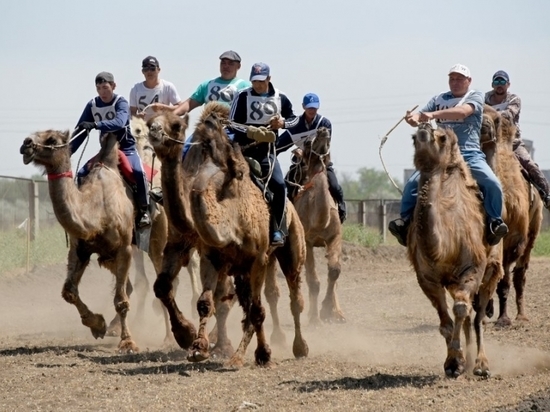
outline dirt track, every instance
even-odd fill
[[[267,370],[253,366],[254,339],[249,348],[247,366],[237,371],[225,369],[219,360],[195,365],[187,362],[183,351],[162,349],[163,321],[152,310],[153,293],[149,294],[147,319],[144,324],[131,323],[131,330],[142,352],[135,355],[117,355],[117,338],[95,341],[88,329],[81,325],[77,311],[61,299],[60,292],[64,277],[64,266],[37,268],[30,275],[14,275],[0,279],[0,411],[49,410],[132,411],[174,410],[205,411],[261,410],[266,411],[331,411],[335,410],[458,411],[550,410],[550,326],[548,322],[550,279],[547,275],[550,268],[550,259],[533,259],[528,275],[526,298],[529,322],[501,330],[488,323],[486,333],[487,352],[493,376],[485,381],[470,374],[457,380],[444,378],[445,344],[439,333],[436,312],[422,293],[400,247],[381,247],[376,252],[346,244],[343,272],[339,286],[340,303],[349,321],[343,325],[326,325],[317,329],[309,328],[304,314],[305,336],[310,348],[310,356],[303,360],[294,360],[290,347],[272,347],[276,368]],[[85,274],[80,290],[83,299],[93,311],[103,313],[108,321],[113,315],[111,274],[94,266]],[[284,280],[280,279],[282,295],[280,310],[288,344],[292,343],[293,329]],[[186,317],[191,315],[188,278],[183,271],[177,300]],[[235,347],[240,339],[240,308],[234,307],[230,319],[230,335]],[[324,287],[326,274],[324,261],[318,264]],[[267,332],[272,331],[269,314],[266,320]],[[307,302],[307,288],[304,282],[303,289]]]

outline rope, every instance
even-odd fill
[[[395,182],[392,178],[387,169],[384,160],[382,156],[382,149],[388,138],[391,133],[395,129],[396,129],[399,124],[404,120],[407,115],[407,114],[401,118],[386,134],[381,140],[381,143],[379,147],[379,156],[381,160],[384,170],[386,173],[389,179],[394,186],[400,193],[403,196],[403,192]],[[418,106],[417,104],[415,107],[414,107],[410,110],[407,112],[409,113],[413,112]]]

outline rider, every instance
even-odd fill
[[[139,227],[144,227],[151,224],[151,220],[147,212],[148,206],[147,184],[142,162],[136,147],[136,140],[132,134],[129,125],[130,120],[128,103],[125,98],[114,93],[116,86],[113,74],[106,72],[101,72],[95,78],[96,89],[99,95],[88,102],[78,122],[73,136],[84,130],[88,132],[93,129],[99,129],[100,135],[109,132],[115,133],[119,144],[119,149],[124,152],[131,165],[137,188],[138,214],[136,221]],[[76,152],[89,133],[82,133],[71,141],[70,146],[71,154]],[[90,172],[86,163],[77,173],[79,183]]]
[[[166,107],[172,107],[169,105],[180,105],[182,102],[174,84],[165,80],[158,78],[161,70],[158,60],[152,56],[146,56],[142,62],[142,72],[145,78],[145,81],[137,83],[133,86],[130,92],[130,107],[131,115],[143,118],[146,114],[142,112],[149,104],[158,103],[157,107],[161,108]]]
[[[319,97],[313,93],[308,93],[303,97],[302,106],[304,110],[303,114],[299,116],[297,125],[286,130],[279,138],[277,144],[277,154],[282,153],[295,144],[298,147],[293,151],[294,155],[293,163],[289,170],[286,177],[288,197],[291,201],[296,194],[294,187],[298,163],[301,158],[303,145],[307,138],[315,135],[318,128],[323,127],[327,128],[332,136],[332,126],[329,119],[317,113],[320,105]],[[329,191],[338,206],[338,211],[341,223],[343,223],[346,217],[346,206],[343,191],[338,181],[331,161],[326,167],[328,181],[329,187]]]
[[[281,230],[281,226],[284,215],[286,199],[286,188],[283,174],[275,152],[270,152],[271,147],[268,143],[275,143],[276,134],[263,128],[257,129],[258,126],[270,126],[272,130],[287,129],[296,125],[299,120],[293,112],[292,105],[287,96],[272,85],[269,66],[264,63],[257,63],[252,66],[250,77],[252,84],[250,88],[242,90],[234,100],[231,108],[230,119],[233,123],[231,129],[235,134],[234,141],[242,146],[243,155],[257,160],[260,164],[263,176],[268,176],[271,169],[271,175],[267,185],[273,194],[270,205],[274,228],[271,239],[271,244],[275,246],[283,246],[285,239]],[[250,128],[245,126],[256,126]]]
[[[492,76],[492,84],[493,90],[485,93],[485,103],[491,106],[498,111],[503,117],[507,117],[516,127],[516,135],[513,144],[513,149],[515,154],[521,165],[528,174],[530,179],[537,188],[546,208],[550,210],[550,186],[545,176],[540,169],[537,163],[534,162],[524,144],[519,126],[519,120],[521,108],[521,99],[515,94],[508,92],[510,85],[510,80],[508,75],[505,71],[499,70]]]
[[[502,188],[500,182],[487,163],[484,153],[480,150],[480,133],[483,109],[483,95],[480,91],[470,90],[471,78],[470,71],[465,65],[457,64],[449,70],[449,83],[450,91],[434,96],[423,109],[416,113],[407,112],[405,119],[409,125],[416,127],[422,122],[428,122],[434,118],[438,126],[451,128],[457,136],[460,150],[473,175],[483,195],[483,202],[487,218],[486,241],[491,245],[496,245],[508,231],[508,227],[501,218],[503,198]],[[389,229],[402,245],[406,245],[407,234],[417,197],[419,172],[417,170],[406,183],[401,204],[401,218],[390,222]]]

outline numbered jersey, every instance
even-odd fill
[[[252,125],[266,125],[273,116],[281,113],[281,99],[278,90],[275,90],[274,96],[256,96],[251,94],[251,89],[247,93],[246,103],[247,101],[247,119],[246,123]]]
[[[230,106],[238,92],[250,86],[249,82],[245,80],[236,78],[231,80],[225,80],[220,77],[215,79],[201,83],[191,98],[201,104],[205,104],[211,101],[217,101],[226,104]]]
[[[443,110],[457,106],[462,105],[466,100],[474,91],[470,90],[462,97],[454,97],[448,93],[442,93],[436,97],[435,102],[435,110]],[[460,123],[464,121],[464,120],[437,119],[436,123],[440,124],[453,123]]]
[[[113,100],[111,104],[107,106],[99,107],[97,106],[96,101],[97,98],[92,99],[91,105],[91,109],[95,122],[99,122],[107,120],[111,120],[115,119],[116,115],[116,107],[115,109],[116,104],[121,97],[122,96],[117,96]]]
[[[172,83],[161,79],[160,82],[156,87],[151,89],[146,87],[143,82],[137,83],[130,92],[130,107],[137,107],[139,111],[143,111],[148,105],[155,103],[161,103],[167,105],[175,105],[181,101],[181,100],[175,87]]]

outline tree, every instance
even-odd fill
[[[353,179],[350,174],[343,173],[340,183],[344,192],[345,199],[353,199],[357,200],[370,199],[400,199],[401,195],[391,182],[388,176],[384,171],[380,171],[373,168],[362,168],[357,171],[358,179]],[[403,185],[399,180],[394,177],[392,178],[402,190]]]

